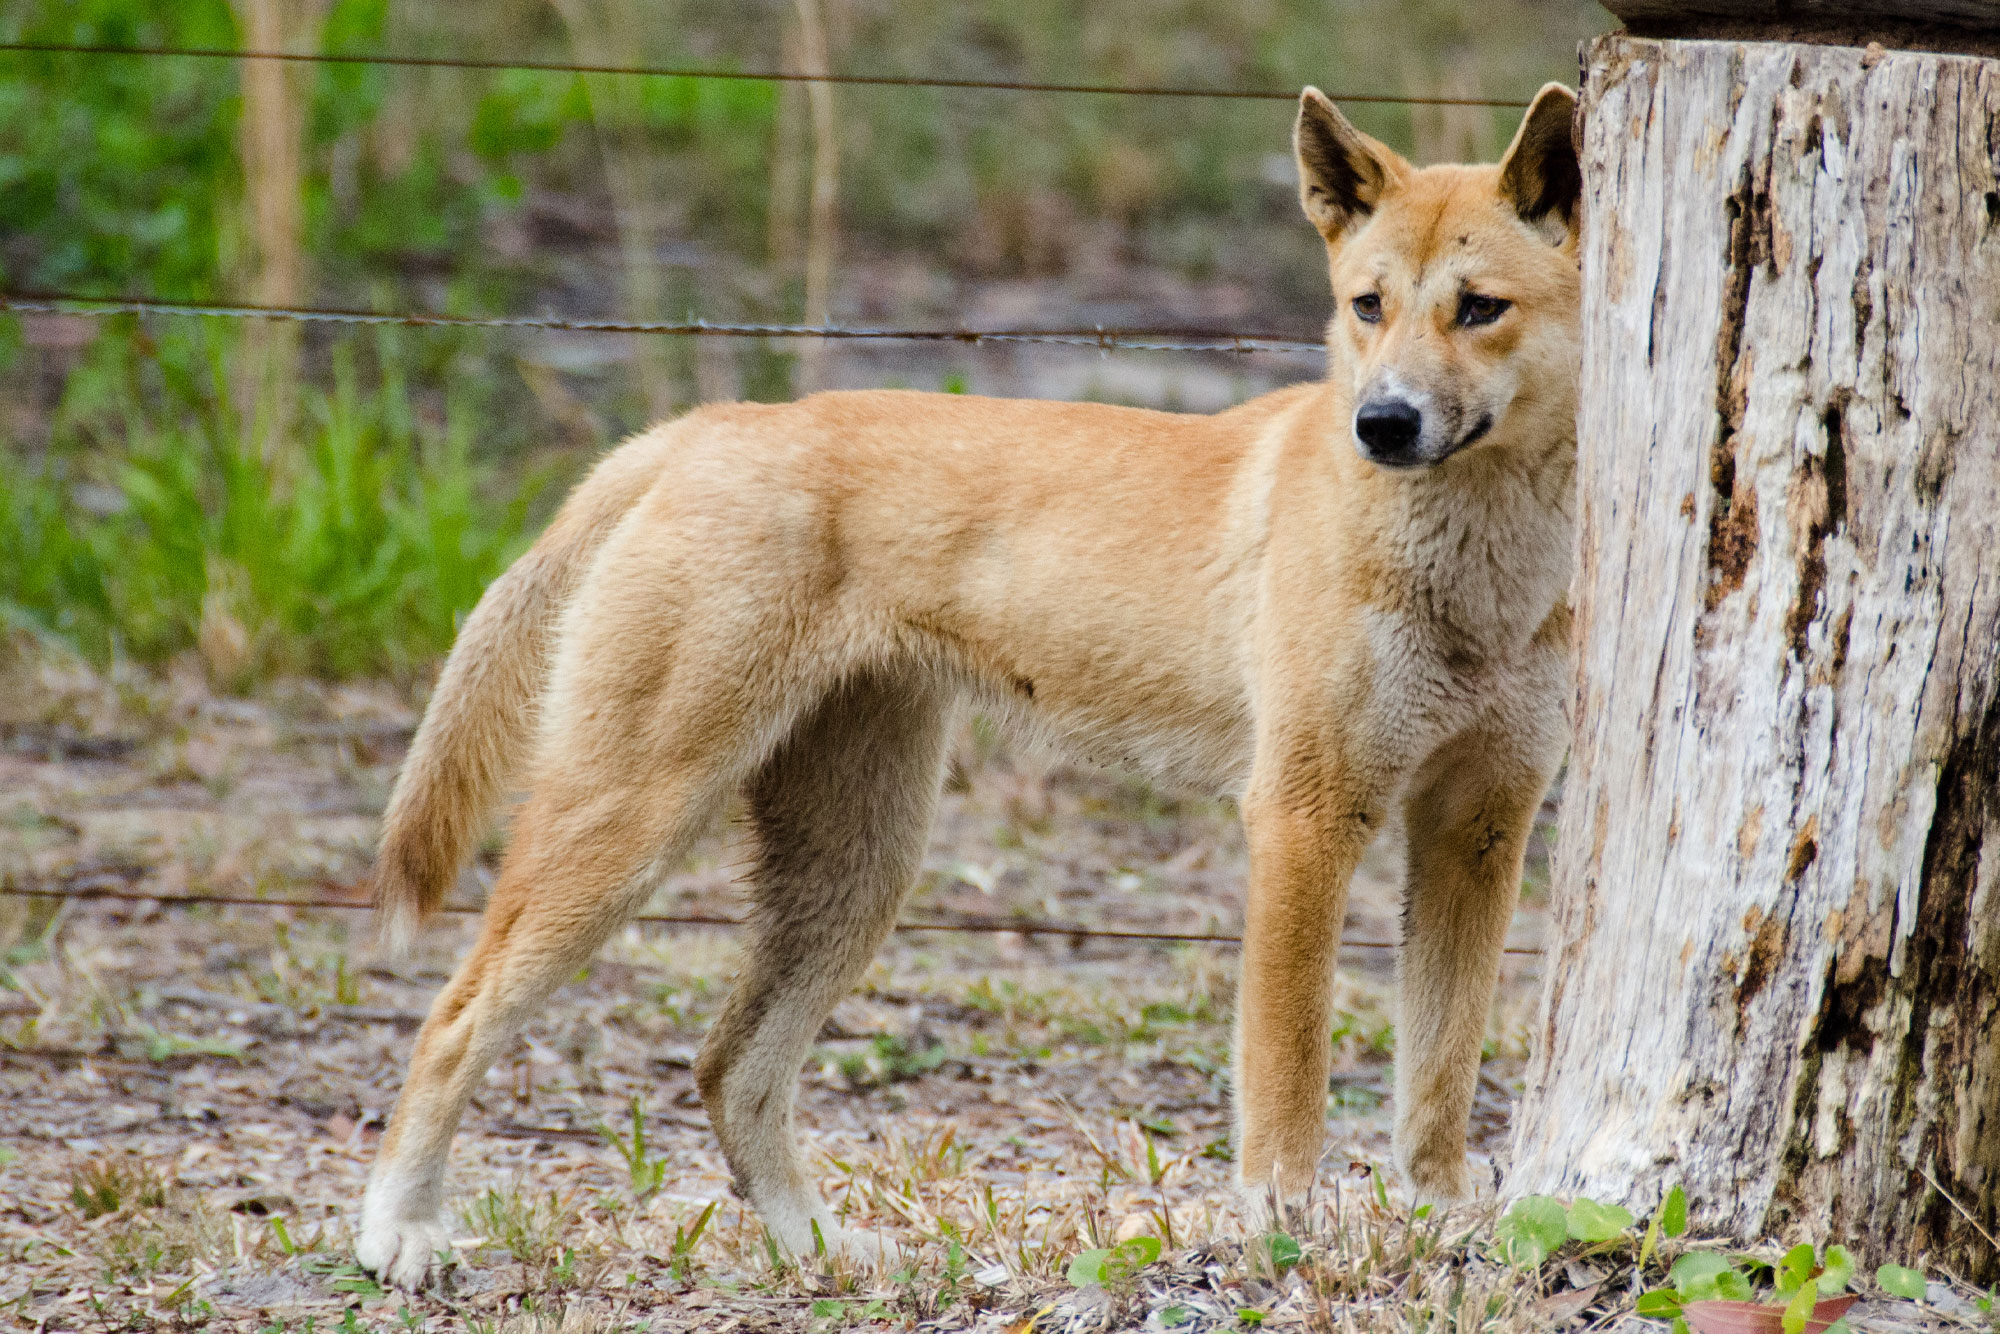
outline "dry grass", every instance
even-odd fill
[[[459,1137],[451,1183],[458,1259],[442,1289],[416,1297],[385,1293],[350,1263],[349,1220],[416,1021],[473,928],[464,918],[440,926],[413,961],[371,958],[358,915],[244,908],[193,911],[0,899],[0,1317],[27,1329],[219,1329],[281,1334],[366,1329],[572,1334],[596,1330],[1105,1329],[1527,1330],[1612,1327],[1630,1307],[1629,1278],[1554,1261],[1525,1276],[1488,1258],[1481,1211],[1412,1219],[1372,1169],[1386,1160],[1393,1035],[1389,961],[1367,954],[1344,960],[1322,1191],[1285,1265],[1245,1239],[1230,1199],[1225,1075],[1235,958],[1226,948],[997,937],[899,936],[829,1024],[801,1083],[799,1122],[823,1190],[848,1223],[895,1239],[903,1258],[882,1270],[783,1261],[735,1197],[694,1091],[689,1060],[725,992],[737,945],[729,932],[627,930],[490,1074]],[[414,709],[389,691],[283,684],[249,700],[216,700],[189,675],[97,677],[67,662],[29,657],[0,690],[0,877],[20,885],[298,894],[356,880]],[[1020,756],[979,727],[967,733],[913,911],[995,913],[1182,929],[1238,920],[1244,848],[1227,804],[1176,798],[1131,779]],[[1482,1161],[1501,1144],[1536,985],[1532,959],[1509,959],[1472,1135]],[[664,910],[731,911],[740,849],[721,836],[697,851],[656,900]],[[1162,1242],[1161,1258],[1109,1286],[1074,1287],[1066,1272],[1077,1253],[1144,1235]],[[1398,910],[1392,859],[1375,856],[1356,885],[1349,931],[1385,938]],[[1533,943],[1543,909],[1530,898],[1515,937]]]

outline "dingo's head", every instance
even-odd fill
[[[1569,89],[1550,83],[1537,95],[1499,165],[1417,167],[1355,128],[1315,87],[1304,90],[1294,136],[1304,209],[1327,243],[1336,309],[1328,330],[1330,373],[1351,392],[1353,444],[1364,459],[1391,469],[1428,468],[1465,449],[1568,437],[1572,435],[1579,336],[1576,224],[1581,176],[1569,129],[1576,99]]]

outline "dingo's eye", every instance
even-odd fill
[[[1462,326],[1478,326],[1492,324],[1511,306],[1511,302],[1504,299],[1473,293],[1465,293],[1460,299],[1457,316],[1458,323]]]
[[[1378,323],[1382,315],[1381,297],[1375,293],[1365,293],[1352,299],[1351,306],[1357,318],[1366,323]]]

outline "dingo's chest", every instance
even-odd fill
[[[1559,608],[1539,619],[1545,632],[1497,645],[1470,644],[1436,622],[1397,611],[1371,610],[1363,614],[1361,629],[1366,658],[1365,706],[1343,720],[1343,726],[1372,765],[1388,773],[1408,774],[1452,740],[1477,731],[1527,740],[1561,732],[1567,695],[1566,631],[1558,624]],[[1346,695],[1342,682],[1328,681],[1329,690]]]

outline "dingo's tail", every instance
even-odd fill
[[[423,921],[439,910],[511,777],[516,775],[531,745],[561,613],[601,544],[656,478],[659,460],[679,433],[663,426],[629,442],[604,459],[570,497],[537,543],[490,586],[461,628],[410,748],[386,812],[370,889],[380,940],[394,952],[406,950]]]

